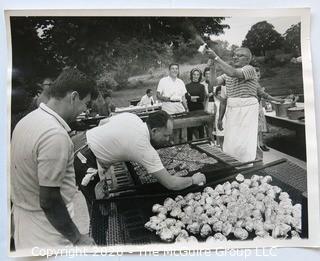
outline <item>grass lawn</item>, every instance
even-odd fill
[[[262,66],[262,77],[260,81],[261,86],[265,87],[268,93],[275,96],[286,95],[288,94],[288,90],[291,89],[297,94],[303,94],[303,85],[302,68],[302,64],[295,64],[289,63],[282,67],[264,68]]]
[[[159,80],[163,77],[168,75],[168,68],[163,68],[155,71],[151,74],[139,75],[129,78],[129,83],[133,84],[136,87],[117,91],[113,91],[112,97],[113,101],[117,107],[124,107],[129,106],[129,101],[133,99],[140,98],[145,94],[147,89],[150,88],[152,89],[154,94],[154,99],[156,95],[156,91]],[[194,65],[185,64],[180,66],[180,78],[186,83],[190,82],[189,77],[190,71],[194,68],[198,68],[202,70],[206,67],[206,64],[202,64]]]

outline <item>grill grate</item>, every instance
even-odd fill
[[[216,159],[225,163],[231,165],[239,164],[240,162],[236,159],[222,152],[220,148],[214,146],[208,143],[204,143],[204,144],[195,145],[196,148],[205,153]]]
[[[108,228],[106,232],[106,243],[109,245],[115,245],[118,243],[116,242],[121,242],[125,241],[124,237],[124,233],[123,226],[125,223],[120,214],[119,216],[117,205],[113,202],[111,202],[110,207],[110,215],[108,219]],[[122,223],[122,226],[118,226],[121,225]]]
[[[112,215],[109,216],[109,219],[107,231],[111,230],[115,230],[115,232],[104,234],[105,238],[96,241],[98,245],[101,241],[108,245],[112,242],[112,244],[140,244],[159,243],[160,239],[154,234],[144,228],[144,225],[153,214],[151,210],[153,205],[156,203],[162,203],[166,197],[172,196],[174,192],[167,192],[167,194],[151,197],[142,196],[140,197],[114,198],[111,204],[114,204],[111,209]],[[263,176],[270,175],[273,177],[272,185],[278,186],[289,194],[294,204],[298,203],[302,204],[302,230],[301,237],[305,238],[308,237],[307,202],[307,198],[302,194],[300,189],[295,188],[292,184],[297,184],[302,177],[306,178],[306,174],[304,170],[289,162],[284,162],[284,163],[264,169],[245,173],[246,178],[250,178],[254,174]],[[288,177],[284,175],[280,175],[281,178],[286,177],[287,179],[282,180],[278,178],[280,172],[285,170],[284,174],[287,173],[288,166],[296,171],[290,176],[290,184],[288,183]],[[101,215],[95,218],[94,218],[92,222],[97,222],[96,226],[101,228],[103,230],[106,218]],[[102,200],[95,202],[97,206],[102,205],[110,204],[110,201]],[[234,175],[230,175],[225,181],[234,181]],[[219,178],[216,183],[212,183],[211,187],[214,187],[222,181]],[[98,236],[102,237],[103,235],[100,230]],[[187,193],[182,191],[181,195],[185,195]],[[94,236],[95,240],[97,236]]]
[[[288,161],[286,164],[282,164],[277,166],[271,167],[265,170],[266,173],[275,177],[281,181],[297,189],[302,192],[307,192],[307,176],[306,171],[302,168],[293,163]]]
[[[198,149],[193,148],[188,144],[182,144],[174,146],[163,148],[158,150],[159,155],[165,168],[168,170],[169,174],[176,176],[187,176],[191,173],[196,173],[194,172],[200,171],[204,168],[208,168],[208,166],[213,166],[219,162],[209,155],[205,154],[201,154]],[[132,175],[137,177],[139,184],[146,184],[155,183],[158,181],[150,175],[140,164],[134,162],[130,162]]]
[[[131,176],[125,163],[123,162],[118,162],[120,163],[113,164],[113,171],[111,172],[107,172],[108,187],[109,191],[117,189],[129,188],[135,185],[135,183]]]

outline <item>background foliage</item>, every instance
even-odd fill
[[[13,49],[13,66],[15,74],[27,80],[32,87],[28,89],[33,94],[36,90],[35,83],[47,76],[54,76],[66,66],[75,66],[98,80],[107,80],[112,88],[122,88],[126,87],[128,77],[137,74],[145,72],[153,68],[166,65],[173,60],[180,63],[185,62],[197,54],[197,49],[200,39],[210,34],[218,35],[229,26],[222,23],[224,18],[217,17],[213,18],[158,17],[28,17],[12,17],[11,26]]]
[[[78,68],[92,77],[103,87],[102,91],[155,86],[159,79],[167,74],[167,67],[169,63],[174,62],[187,65],[179,68],[205,67],[206,57],[197,52],[198,47],[204,41],[209,42],[210,36],[222,34],[230,26],[224,23],[224,17],[60,17],[11,17],[12,48],[13,56],[13,104],[18,111],[25,110],[29,100],[39,91],[38,83],[47,77],[55,78],[62,69],[70,66]],[[282,66],[294,56],[300,56],[300,23],[292,26],[282,35],[275,30],[272,24],[265,21],[261,21],[252,26],[241,44],[250,48],[255,56],[254,61],[256,66],[266,65],[271,67]],[[214,47],[219,56],[224,60],[229,61],[232,57],[233,51],[237,46],[218,40]],[[189,71],[180,71],[183,80],[188,80]]]

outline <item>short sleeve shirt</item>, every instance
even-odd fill
[[[218,81],[222,82],[226,87],[226,97],[221,96],[224,98],[240,98],[257,97],[257,94],[259,86],[258,80],[254,67],[250,66],[251,65],[247,65],[241,68],[244,76],[242,79],[234,77],[231,77],[225,74],[222,75],[218,77]]]
[[[184,82],[181,79],[177,78],[174,80],[169,76],[162,78],[159,82],[157,89],[157,90],[161,95],[166,97],[178,99],[182,99],[182,97],[184,97],[187,92]],[[185,110],[181,102],[163,102],[162,105],[162,109],[168,113],[171,114],[180,113],[185,111]]]
[[[153,97],[151,96],[150,98],[146,93],[141,99],[139,103],[137,104],[140,106],[144,106],[153,105],[154,103]]]
[[[147,126],[137,115],[129,113],[123,113],[110,117],[104,124],[87,131],[87,139],[88,145],[97,158],[99,162],[101,162],[103,166],[107,166],[113,163],[123,161],[131,161],[139,163],[144,166],[148,173],[154,173],[164,168],[160,158],[156,150],[152,146],[150,142],[150,134]]]
[[[224,86],[221,86],[221,97],[225,99],[226,97],[226,86],[222,85]]]
[[[75,176],[73,164],[73,157],[74,149],[73,144],[68,134],[70,129],[66,122],[56,113],[44,104],[42,102],[39,108],[25,116],[17,125],[14,129],[11,144],[11,194],[13,203],[21,208],[32,211],[43,211],[40,207],[40,186],[53,187],[60,187],[60,191],[63,199],[66,204],[70,202],[76,192]]]

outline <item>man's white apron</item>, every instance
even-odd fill
[[[224,128],[224,138],[223,151],[233,157],[237,159],[241,162],[245,162],[255,160],[256,156],[257,141],[258,123],[259,106],[257,98],[251,97],[253,98],[228,98],[227,101],[226,116],[226,120]]]

